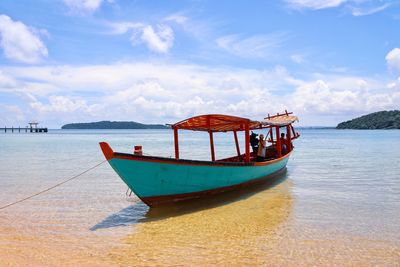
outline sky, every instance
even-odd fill
[[[0,5],[0,124],[7,126],[25,126],[30,120],[39,121],[42,126],[57,128],[67,123],[107,120],[118,121],[134,121],[146,123],[173,123],[194,115],[217,113],[248,117],[259,121],[267,115],[288,110],[298,115],[302,126],[334,126],[339,122],[376,111],[400,109],[400,1],[370,0],[332,0],[220,1],[84,0],[1,0]]]

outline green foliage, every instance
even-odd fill
[[[62,126],[62,129],[166,129],[169,127],[159,124],[143,124],[135,122],[123,121],[99,121],[101,122],[81,123],[73,123]]]
[[[394,110],[392,111],[382,111],[373,113],[363,116],[338,124],[336,128],[339,129],[400,129],[400,110]]]

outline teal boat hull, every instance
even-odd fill
[[[203,197],[209,195],[232,190],[269,179],[277,175],[284,170],[288,161],[290,153],[278,159],[264,162],[236,162],[184,160],[128,154],[113,152],[110,146],[106,143],[99,143],[106,158],[111,166],[132,191],[144,202],[150,206],[155,206],[166,203],[179,201],[187,199]]]

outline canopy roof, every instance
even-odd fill
[[[255,129],[262,128],[261,122],[257,121],[253,121],[249,119],[234,116],[218,114],[208,114],[192,117],[187,119],[176,123],[170,126],[174,129],[182,129],[198,131],[226,132],[227,131],[244,131],[247,123],[249,124],[249,129]]]
[[[298,121],[298,117],[297,116],[289,115],[281,114],[283,115],[273,116],[275,117],[265,118],[265,119],[262,123],[263,125],[280,126],[285,126],[293,123],[296,121]]]

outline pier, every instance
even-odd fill
[[[21,133],[21,132],[30,133],[46,133],[48,132],[48,128],[38,127],[39,122],[31,122],[30,121],[29,126],[23,127],[17,126],[19,127],[9,127],[5,126],[4,128],[0,128],[0,131],[5,131],[3,132],[7,133],[7,131],[12,133],[16,132]]]

